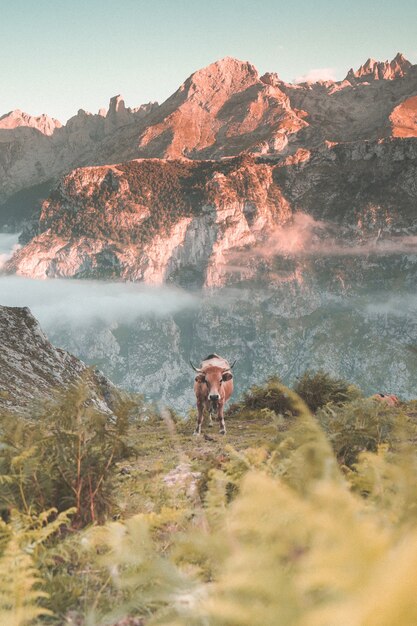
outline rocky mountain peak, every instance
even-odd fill
[[[36,129],[45,135],[52,135],[54,131],[62,126],[61,122],[44,114],[37,116],[30,115],[24,112],[19,109],[15,109],[7,113],[0,117],[0,129],[7,130],[12,130],[19,127],[30,127]]]
[[[119,94],[110,99],[108,112],[105,118],[105,133],[107,134],[111,133],[114,129],[129,123],[132,120],[131,109],[126,107],[123,97]]]
[[[260,77],[260,81],[267,85],[273,86],[274,87],[278,87],[280,86],[282,82],[279,77],[277,73],[273,72],[268,72],[266,73]]]
[[[398,52],[396,56],[392,60],[380,61],[370,58],[355,71],[351,68],[345,78],[351,82],[362,82],[370,80],[393,80],[405,76],[412,65],[404,56],[402,53]]]
[[[110,99],[109,105],[109,109],[107,115],[109,117],[112,115],[120,113],[125,113],[126,109],[125,103],[123,97],[119,94]]]
[[[187,88],[192,92],[196,91],[201,93],[206,94],[213,90],[220,90],[224,92],[233,92],[240,91],[259,81],[259,75],[255,66],[248,62],[239,60],[232,57],[225,57],[193,73],[184,83],[183,88]]]

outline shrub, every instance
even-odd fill
[[[288,417],[292,415],[292,403],[284,388],[278,377],[270,377],[264,385],[251,387],[249,391],[244,394],[243,398],[240,402],[232,404],[227,411],[227,417],[239,416],[240,417],[259,416],[259,411],[272,411],[277,415],[281,415]]]
[[[50,610],[44,606],[48,595],[41,587],[45,582],[40,569],[40,554],[45,551],[45,544],[64,527],[68,525],[70,511],[58,514],[56,510],[50,510],[37,515],[29,515],[13,512],[8,522],[0,521],[0,623],[9,626],[25,626],[41,616],[52,615]]]
[[[330,403],[341,404],[361,395],[359,390],[342,379],[333,378],[325,372],[319,371],[315,373],[306,371],[294,386],[294,391],[303,399],[311,411],[315,412],[322,407]]]
[[[87,381],[73,386],[56,401],[45,407],[43,414],[35,420],[27,420],[14,416],[3,417],[0,438],[0,479],[4,477],[0,489],[0,509],[5,515],[8,510],[15,508],[27,514],[53,508],[62,511],[75,506],[73,525],[79,527],[91,522],[104,520],[111,504],[111,470],[116,461],[128,451],[123,437],[127,424],[126,407],[121,404],[118,417],[113,421],[92,400]]]
[[[328,406],[321,409],[316,416],[320,424],[324,429],[333,447],[336,456],[339,462],[350,467],[355,464],[361,452],[376,452],[381,444],[387,444],[391,447],[400,439],[404,438],[404,429],[407,433],[407,437],[412,437],[412,431],[416,432],[416,425],[404,415],[400,409],[369,399],[361,399],[339,406]]]

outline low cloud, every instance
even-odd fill
[[[9,259],[10,259],[14,252],[18,250],[21,247],[18,243],[19,234],[8,234],[0,233],[0,270]]]
[[[311,216],[300,212],[295,214],[290,222],[277,227],[270,233],[265,241],[249,248],[231,252],[223,269],[233,273],[243,272],[250,262],[253,269],[253,260],[269,262],[275,257],[303,258],[308,257],[385,256],[400,254],[417,255],[417,235],[397,236],[386,237],[380,230],[375,237],[359,240],[359,231],[355,240],[348,241],[344,234],[352,236],[353,232],[345,233],[336,225],[316,220]]]
[[[330,80],[335,82],[336,80],[335,68],[326,67],[324,68],[316,68],[312,69],[304,75],[299,76],[294,79],[294,83],[298,84],[306,82],[309,83],[314,83],[320,81],[326,81]]]
[[[275,284],[282,284],[296,282],[300,284],[304,282],[306,276],[302,261],[308,259],[322,259],[354,257],[363,258],[387,257],[397,255],[417,256],[417,235],[391,235],[380,230],[374,235],[365,237],[361,230],[344,229],[333,223],[315,220],[312,216],[299,212],[288,222],[273,229],[264,241],[244,248],[230,251],[225,260],[218,268],[221,276],[234,275],[236,280],[251,280],[255,276],[262,277]],[[276,262],[280,259],[297,260],[301,263],[293,263],[278,270]]]
[[[372,316],[381,315],[399,317],[408,317],[415,319],[417,311],[417,294],[402,293],[387,298],[385,293],[384,297],[379,299],[375,297],[375,301],[367,304],[365,308],[366,313]]]
[[[231,252],[228,257],[227,267],[228,271],[237,271],[242,269],[241,264],[247,262],[249,258],[255,257],[260,260],[270,260],[276,256],[295,256],[303,254],[319,245],[319,233],[325,231],[326,227],[326,223],[315,220],[312,216],[300,212],[295,214],[290,222],[276,227],[269,234],[267,239],[263,242],[250,247],[250,248]]]
[[[13,306],[28,306],[37,319],[46,327],[64,323],[74,326],[85,325],[100,320],[107,324],[132,322],[139,317],[149,315],[164,316],[173,314],[181,310],[195,307],[198,303],[198,297],[179,289],[167,287],[154,287],[136,283],[125,283],[83,280],[61,279],[36,280],[14,276],[2,276],[0,280],[0,305]]]

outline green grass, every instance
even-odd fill
[[[210,469],[223,467],[230,459],[231,449],[244,450],[261,446],[272,441],[277,432],[270,416],[247,418],[241,421],[236,419],[227,420],[227,435],[219,435],[217,423],[210,429],[206,420],[203,426],[203,433],[200,437],[193,434],[195,427],[194,419],[176,423],[157,418],[135,425],[131,432],[130,442],[137,452],[137,456],[117,464],[117,510],[115,514],[125,518],[140,512],[160,511],[163,506],[178,506],[178,492],[168,489],[163,479],[171,471],[181,464],[189,464],[191,472],[201,472],[203,482]]]

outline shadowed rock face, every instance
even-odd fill
[[[55,393],[62,391],[69,385],[81,380],[81,376],[86,373],[87,368],[80,360],[63,350],[55,348],[49,341],[28,308],[8,307],[0,306],[0,411],[17,411],[21,414],[32,415],[40,403],[53,398]],[[97,371],[91,373],[88,384],[91,388],[94,402],[105,412],[110,414],[114,389],[101,373]]]

